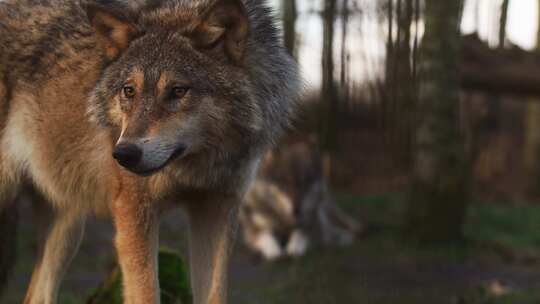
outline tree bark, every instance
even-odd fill
[[[340,72],[340,84],[342,92],[345,102],[348,102],[349,98],[349,67],[350,63],[348,50],[347,45],[348,36],[349,14],[349,0],[342,0],[342,27],[341,48],[340,61],[341,65]]]
[[[296,48],[296,33],[297,9],[296,0],[282,0],[283,21],[284,37],[283,35],[284,44],[286,48],[292,56],[297,57]]]
[[[398,22],[401,35],[398,45],[396,63],[396,81],[395,85],[396,95],[396,101],[395,112],[392,119],[395,123],[395,137],[396,151],[402,151],[396,155],[398,161],[398,165],[405,168],[410,168],[412,147],[413,119],[413,113],[415,93],[413,70],[411,66],[412,61],[411,42],[411,28],[413,17],[413,0],[404,0],[403,7],[403,11],[399,14],[399,18]]]
[[[407,231],[412,238],[420,241],[437,242],[444,242],[461,240],[463,236],[462,229],[469,197],[470,166],[459,127],[459,74],[458,69],[460,42],[459,26],[462,7],[462,1],[449,1],[427,0],[425,6],[426,31],[420,52],[421,78],[419,97],[418,114],[420,119],[415,136],[416,151],[413,181],[409,198],[407,226]]]
[[[527,187],[528,187],[527,191],[535,195],[540,194],[540,103],[537,102],[539,98],[529,98],[528,101],[527,110],[525,116],[525,135],[524,156],[525,166],[529,181]],[[540,51],[540,25],[537,34],[537,44],[536,49]],[[539,7],[538,8],[540,14],[540,0],[538,2]]]
[[[501,7],[499,30],[499,46],[500,48],[504,48],[506,38],[506,34],[507,20],[508,14],[509,0],[503,0]]]
[[[392,77],[393,73],[394,59],[394,0],[388,0],[387,9],[388,35],[386,45],[386,51],[385,74],[385,84],[386,90],[385,99],[382,103],[382,111],[381,120],[383,127],[387,128],[389,119],[388,120],[391,104],[394,98],[392,89],[393,85]]]
[[[322,66],[322,97],[320,113],[321,116],[319,126],[319,142],[323,158],[325,176],[331,181],[331,154],[337,149],[337,119],[339,98],[337,92],[336,84],[334,76],[334,39],[335,33],[334,28],[336,12],[336,0],[325,0],[324,4],[323,19],[323,43]]]
[[[384,116],[385,126],[387,130],[386,137],[389,148],[393,153],[393,158],[397,166],[407,169],[411,167],[411,154],[413,126],[413,112],[415,96],[415,77],[412,65],[414,61],[411,46],[412,41],[413,43],[411,28],[414,16],[414,0],[397,0],[395,10],[393,13],[393,3],[390,1],[388,5],[389,30],[392,29],[394,21],[391,17],[395,16],[397,27],[396,41],[393,41],[393,33],[389,34],[387,45],[386,70],[385,84],[386,86],[385,111]]]

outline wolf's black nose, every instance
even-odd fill
[[[142,150],[137,146],[133,144],[129,144],[121,143],[123,144],[118,144],[115,148],[113,152],[113,156],[118,162],[122,166],[126,168],[131,169],[138,165],[142,157]]]

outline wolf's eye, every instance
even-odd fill
[[[135,88],[133,86],[127,85],[123,87],[123,93],[126,98],[133,98],[135,96],[136,92]]]
[[[189,89],[190,88],[177,86],[172,88],[172,95],[176,98],[180,99],[182,98],[188,93]]]

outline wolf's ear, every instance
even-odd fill
[[[99,42],[109,60],[114,60],[128,47],[130,42],[135,36],[137,32],[136,27],[127,19],[129,19],[121,9],[116,7],[112,8],[106,7],[96,4],[86,4],[86,10],[88,19],[95,31]]]
[[[246,9],[241,0],[217,0],[210,8],[203,13],[200,21],[191,35],[191,37],[196,47],[204,49],[211,49],[222,45],[226,54],[234,63],[239,64],[243,58],[249,31],[249,23]]]

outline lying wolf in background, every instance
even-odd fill
[[[60,280],[76,252],[83,233],[85,218],[94,213],[109,213],[116,228],[115,244],[124,282],[124,303],[159,303],[159,286],[156,267],[159,217],[164,210],[182,205],[190,218],[190,239],[192,283],[195,304],[226,303],[226,271],[237,206],[256,171],[260,158],[287,126],[299,85],[296,65],[279,44],[278,35],[269,10],[259,0],[154,0],[131,2],[100,0],[79,2],[68,0],[6,0],[0,2],[0,208],[4,213],[24,188],[31,188],[37,198],[54,207],[56,211],[48,227],[39,228],[47,233],[24,302],[28,304],[56,303]],[[2,234],[9,234],[13,226],[4,224]],[[1,244],[3,249],[13,249],[14,245]]]
[[[241,206],[240,217],[244,238],[246,245],[267,260],[273,260],[283,256],[302,256],[310,246],[323,245],[346,245],[353,242],[356,234],[360,232],[359,224],[339,210],[330,192],[323,176],[320,159],[313,146],[306,141],[297,141],[291,143],[280,145],[280,148],[268,154],[264,161],[257,180],[247,193],[245,203]]]

